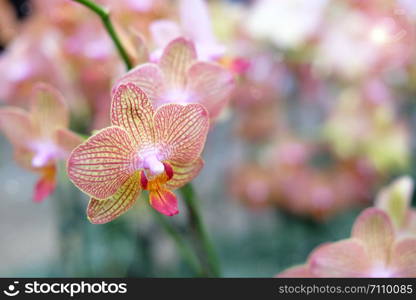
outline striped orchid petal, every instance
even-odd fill
[[[390,219],[385,212],[377,208],[369,208],[362,212],[355,222],[352,232],[352,237],[359,239],[365,246],[369,256],[376,260],[383,262],[387,262],[389,258],[388,255],[394,239],[394,229]]]
[[[200,158],[199,158],[193,162],[187,164],[175,163],[169,163],[172,168],[173,172],[173,176],[165,185],[166,188],[170,190],[174,190],[179,188],[183,186],[187,183],[193,180],[200,172],[204,165],[204,161]]]
[[[234,78],[230,72],[217,64],[204,62],[198,62],[193,64],[188,71],[188,77],[189,79],[187,87],[196,98],[195,102],[202,104],[206,107],[210,114],[210,118],[216,118],[227,103],[234,88]]]
[[[209,122],[208,113],[202,105],[198,104],[181,105],[177,104],[167,104],[159,108],[156,112],[154,119],[156,134],[156,142],[159,144],[167,159],[174,163],[185,164],[189,163],[197,159],[200,155],[203,149],[208,131],[209,127]]]
[[[150,191],[149,197],[151,206],[159,212],[163,214],[168,216],[172,216],[177,214],[179,213],[177,199],[175,195],[175,194],[168,190],[164,189],[158,189],[156,190]]]
[[[8,107],[0,109],[0,129],[10,142],[16,147],[26,148],[27,142],[33,139],[34,129],[33,131],[33,126],[28,114],[20,108]]]
[[[99,200],[92,198],[89,203],[87,210],[87,215],[91,223],[96,224],[103,224],[111,221],[118,217],[132,207],[134,204],[141,191],[140,186],[140,172],[135,172],[117,191],[114,195],[104,200]]]
[[[37,84],[34,89],[30,110],[32,120],[37,134],[42,137],[52,137],[56,129],[63,128],[67,128],[69,123],[69,112],[62,95],[56,89],[49,85],[45,84]]]
[[[160,68],[155,64],[151,63],[147,63],[138,66],[130,71],[118,80],[113,91],[114,95],[117,91],[117,87],[124,84],[132,83],[136,85],[146,94],[149,99],[153,102],[158,100],[160,94],[162,94],[165,88],[163,74]]]
[[[68,174],[70,178],[77,187],[94,198],[105,199],[113,195],[127,180],[132,175],[131,166],[132,156],[134,152],[133,143],[128,133],[122,128],[113,126],[103,129],[73,150],[68,160]]]
[[[180,89],[185,88],[187,71],[196,58],[196,51],[193,43],[181,37],[174,40],[168,44],[164,51],[160,60],[159,64],[164,74],[168,84],[171,88],[176,89]]]
[[[154,144],[154,137],[153,118],[154,111],[150,102],[145,93],[140,88],[130,82],[127,86],[123,84],[118,87],[112,101],[111,110],[111,121],[113,125],[123,127],[135,142],[136,146],[140,145],[142,148]]]

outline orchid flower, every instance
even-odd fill
[[[66,158],[75,146],[81,143],[81,139],[76,135],[67,129],[69,122],[69,114],[62,95],[52,87],[45,84],[38,84],[34,89],[33,97],[31,102],[29,113],[17,107],[5,107],[0,109],[0,129],[14,146],[14,151],[15,159],[22,167],[40,174],[40,178],[35,187],[34,197],[34,201],[39,202],[52,193],[56,184],[55,173],[56,175],[56,164],[57,160]]]
[[[113,93],[119,85],[131,82],[140,87],[150,99],[155,109],[164,104],[171,103],[179,103],[183,104],[194,103],[202,104],[208,110],[210,118],[213,119],[218,116],[228,101],[234,86],[234,82],[233,75],[228,71],[219,65],[213,63],[197,61],[194,44],[184,38],[179,38],[172,41],[166,48],[158,64],[152,63],[143,64],[138,66],[119,79]]]
[[[196,46],[196,51],[200,59],[204,61],[213,61],[222,57],[225,52],[225,47],[218,42],[213,32],[209,11],[207,5],[204,0],[179,0],[179,8],[180,24],[169,20],[159,20],[152,23],[150,29],[153,39],[156,44],[157,48],[152,54],[153,60],[157,60],[160,56],[164,48],[173,40],[179,37],[184,36],[194,42]]]
[[[376,207],[377,207],[385,211],[391,219],[395,229],[399,235],[407,236],[408,235],[415,235],[416,231],[416,210],[410,208],[412,193],[413,193],[414,185],[413,180],[407,176],[403,176],[385,188],[381,190],[376,200]]]
[[[160,213],[170,216],[177,214],[178,210],[176,195],[170,191],[182,186],[196,177],[204,164],[200,157],[206,138],[209,126],[208,112],[201,104],[170,104],[164,105],[155,110],[147,96],[141,89],[132,83],[119,85],[113,96],[111,107],[111,126],[104,129],[95,134],[73,151],[68,161],[68,173],[70,178],[76,186],[91,197],[87,211],[89,220],[93,223],[99,224],[108,222],[116,218],[125,212],[131,207],[142,190],[149,190],[150,205]]]
[[[289,269],[278,275],[280,277],[416,277],[416,237],[400,238],[396,236],[393,225],[389,217],[384,211],[377,208],[368,208],[358,217],[353,227],[351,238],[332,243],[324,244],[313,251],[306,264],[297,266]]]

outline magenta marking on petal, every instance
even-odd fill
[[[174,174],[174,172],[171,165],[167,163],[163,163],[166,174],[168,178],[168,180],[172,179],[172,178]]]
[[[148,180],[144,171],[141,171],[140,184],[142,189],[145,190],[147,189],[148,184]]]

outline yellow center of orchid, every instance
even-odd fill
[[[158,161],[161,164],[162,168],[162,172],[155,174],[149,169],[148,170],[146,169],[141,171],[141,177],[140,182],[142,189],[146,190],[153,191],[161,190],[164,184],[170,180],[173,176],[173,170],[171,166],[167,163],[162,163]]]

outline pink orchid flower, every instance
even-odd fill
[[[401,236],[414,236],[416,232],[416,210],[411,207],[411,200],[414,187],[414,183],[411,177],[407,176],[404,176],[397,179],[387,187],[381,190],[377,197],[375,205],[386,212],[391,219],[397,233]]]
[[[159,60],[164,48],[173,40],[179,37],[183,36],[191,40],[195,43],[197,53],[199,58],[204,61],[214,61],[219,59],[225,54],[225,46],[218,42],[214,34],[208,7],[204,0],[179,0],[179,12],[180,24],[176,23],[176,22],[164,19],[153,22],[150,26],[150,31],[157,48],[151,55],[152,60]]]
[[[170,43],[166,48],[158,64],[152,63],[146,63],[138,66],[119,79],[113,93],[119,85],[131,82],[140,87],[150,99],[154,107],[157,108],[164,104],[171,103],[178,103],[182,104],[195,103],[203,104],[208,111],[211,119],[215,119],[220,113],[229,100],[232,91],[234,87],[234,82],[233,75],[227,70],[219,65],[213,63],[197,61],[195,49],[193,43],[183,38],[178,38]]]
[[[170,104],[164,105],[155,110],[145,93],[134,84],[121,85],[115,90],[111,106],[111,126],[103,129],[91,137],[73,151],[68,161],[68,174],[73,183],[84,192],[91,196],[87,212],[89,220],[93,223],[100,224],[108,222],[116,218],[125,212],[131,207],[142,190],[149,190],[150,205],[160,213],[170,216],[177,214],[178,210],[176,195],[170,191],[182,186],[193,179],[199,172],[204,164],[200,157],[206,138],[209,126],[208,112],[201,104]]]
[[[351,238],[332,243],[324,244],[313,251],[306,264],[297,266],[289,269],[278,275],[278,277],[416,277],[416,237],[401,238],[396,236],[393,225],[388,215],[383,211],[377,208],[368,208],[358,217],[353,227]]]
[[[45,84],[37,84],[34,90],[29,112],[16,107],[5,107],[0,109],[0,129],[14,146],[15,161],[22,167],[40,174],[41,177],[35,186],[34,197],[34,202],[40,202],[54,191],[56,183],[55,177],[57,160],[66,158],[75,146],[81,143],[82,139],[67,129],[69,122],[69,113],[62,96],[59,92],[52,87]]]

